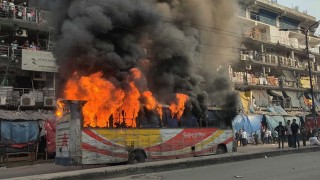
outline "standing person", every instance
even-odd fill
[[[258,135],[256,131],[255,131],[253,135],[254,139],[255,145],[258,145]]]
[[[276,128],[275,126],[275,131],[279,132],[278,133],[278,148],[280,148],[280,141],[282,145],[282,148],[284,148],[284,141],[285,137],[286,127],[283,126],[281,121],[280,123],[279,121],[279,124]]]
[[[288,147],[292,147],[292,135],[291,124],[290,120],[288,120],[286,126],[285,126],[287,130],[286,132],[288,144]]]
[[[308,131],[306,127],[305,126],[301,126],[300,132],[302,137],[303,145],[304,146],[306,146],[306,142],[308,139]]]
[[[291,129],[292,133],[293,141],[292,147],[295,148],[297,147],[296,145],[298,145],[298,148],[300,147],[299,138],[298,136],[299,132],[299,126],[296,122],[296,119],[293,119],[293,121],[291,125]]]
[[[235,138],[237,146],[238,148],[239,144],[240,138],[240,133],[241,132],[237,131],[235,133]]]
[[[243,146],[247,146],[247,134],[245,130],[243,128],[242,130],[242,134],[241,132],[242,140],[242,144]]]
[[[267,129],[263,132],[265,132],[264,135],[264,142],[265,144],[269,144],[269,136],[268,129]]]
[[[261,133],[261,140],[264,145],[264,140],[265,130],[262,126]]]

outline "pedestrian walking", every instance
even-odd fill
[[[277,139],[278,143],[278,148],[281,148],[280,143],[282,146],[282,148],[284,148],[285,132],[287,131],[286,127],[283,126],[281,121],[280,123],[279,121],[279,124],[276,128],[275,126],[275,131],[279,132],[278,133],[278,141]]]
[[[299,132],[299,128],[300,128],[298,124],[296,123],[296,119],[293,119],[293,121],[291,125],[291,127],[293,142],[292,147],[295,148],[296,148],[298,144],[298,148],[300,147],[299,138],[298,136]]]
[[[292,133],[291,126],[291,122],[292,121],[288,120],[286,126],[285,126],[287,130],[286,133],[288,145],[288,147],[292,147]]]
[[[259,137],[256,131],[255,131],[253,135],[254,139],[255,145],[258,145],[258,137]]]

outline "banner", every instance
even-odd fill
[[[56,63],[56,59],[53,56],[52,52],[41,51],[29,50],[23,49],[22,52],[22,70],[38,71],[43,72],[58,72],[59,68]]]

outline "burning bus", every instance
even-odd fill
[[[58,113],[56,163],[74,164],[73,163],[85,164],[108,163],[128,161],[138,161],[177,158],[227,152],[231,150],[233,140],[231,122],[237,110],[236,103],[238,99],[229,78],[230,69],[228,65],[236,61],[238,56],[232,56],[232,50],[225,47],[239,47],[238,39],[223,33],[213,32],[212,29],[233,29],[237,5],[234,1],[217,0],[209,1],[187,0],[168,1],[158,0],[153,1],[145,0],[130,1],[126,0],[101,0],[89,1],[82,0],[72,1],[48,1],[48,5],[54,9],[57,28],[54,54],[59,66],[59,98],[67,100],[58,103]],[[227,109],[228,113],[216,109],[211,111],[207,105],[213,105]]]
[[[140,112],[136,118],[122,111],[109,117],[109,119],[107,127],[91,127],[86,124],[87,122],[83,113],[86,101],[60,101],[61,113],[61,118],[58,120],[57,127],[56,163],[63,165],[86,164],[106,164],[123,162],[136,163],[146,162],[145,161],[173,159],[196,156],[225,153],[233,150],[234,146],[233,132],[231,128],[231,123],[230,114],[217,109],[209,108],[204,119],[197,119],[190,113],[183,113],[180,117],[171,115],[170,105],[161,107],[162,112],[161,116],[155,111],[151,111],[144,107],[144,112]]]

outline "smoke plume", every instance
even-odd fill
[[[137,68],[141,70],[145,76],[145,81],[138,83],[140,89],[151,90],[156,98],[162,103],[169,103],[175,93],[183,93],[189,95],[190,99],[189,105],[194,112],[199,115],[205,110],[208,105],[218,105],[228,108],[235,109],[236,99],[226,73],[227,68],[219,68],[219,65],[226,65],[226,61],[232,60],[231,54],[233,53],[231,47],[235,47],[237,40],[231,33],[236,10],[235,1],[217,0],[96,0],[92,1],[84,0],[44,0],[41,5],[47,7],[56,14],[54,22],[58,29],[57,39],[54,54],[60,66],[61,78],[67,81],[75,71],[81,75],[87,75],[101,70],[106,78],[118,86],[124,86],[126,77],[130,76],[130,69]]]

